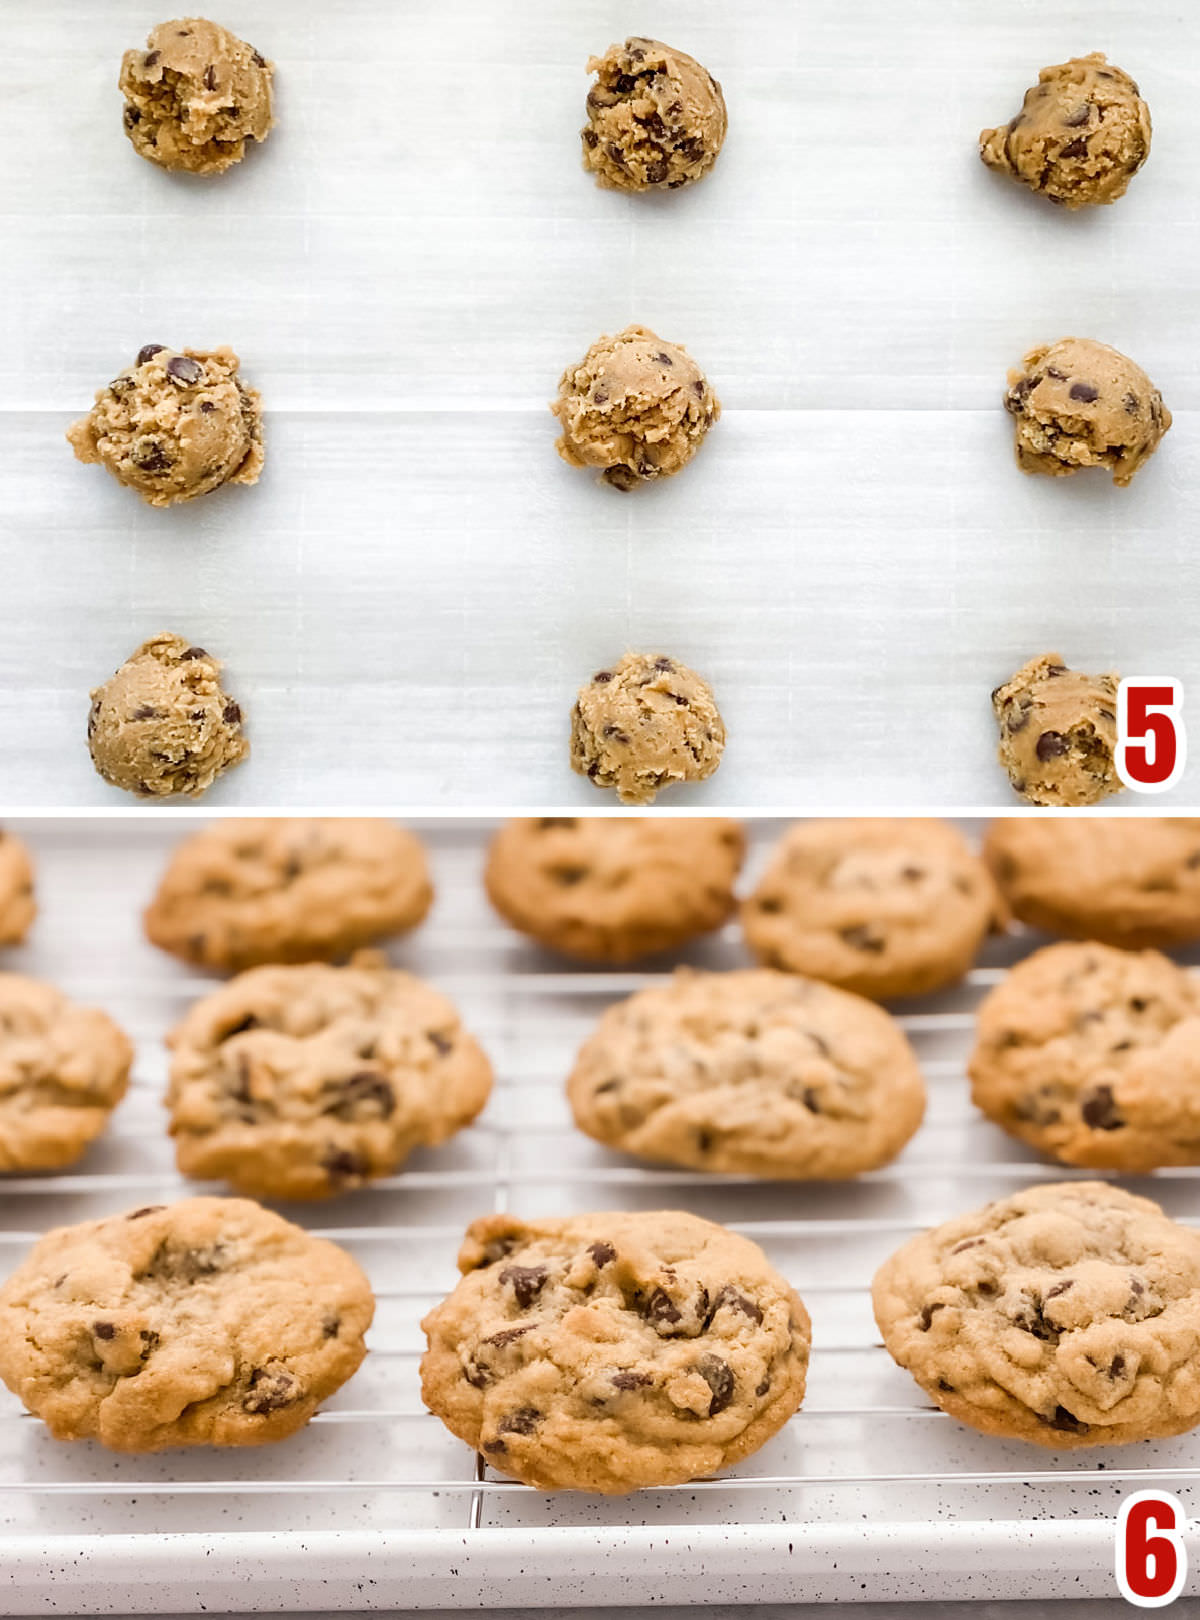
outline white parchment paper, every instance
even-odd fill
[[[1011,803],[995,756],[989,690],[1031,654],[1055,649],[1080,666],[1179,676],[1199,697],[1197,507],[1200,484],[1197,103],[1200,8],[1173,0],[751,0],[340,0],[227,0],[218,17],[277,61],[278,130],[237,169],[214,181],[169,176],[137,158],[121,131],[118,60],[160,17],[144,0],[1,0],[0,139],[0,805],[130,805],[93,775],[82,737],[88,691],[150,633],[173,628],[227,660],[228,686],[247,709],[254,756],[209,794],[210,805],[604,805],[566,766],[567,714],[576,686],[628,647],[675,653],[713,681],[730,739],[718,776],[662,805],[974,806]],[[159,513],[70,455],[62,431],[145,342],[234,345],[266,401],[268,464],[262,482]],[[623,497],[558,462],[547,399],[593,338],[633,320],[689,346],[712,379],[726,412],[696,461],[678,479]],[[724,82],[732,127],[717,170],[694,191],[641,200],[598,191],[578,165],[586,56],[629,32],[653,33],[695,53]],[[1072,216],[988,174],[975,157],[979,127],[1009,118],[1040,65],[1099,48],[1139,78],[1155,121],[1153,157],[1117,207]],[[1126,492],[1097,475],[1054,482],[1017,473],[999,393],[1026,348],[1065,334],[1094,335],[1132,354],[1162,388],[1176,422],[1160,453]],[[1195,802],[1187,777],[1167,802]]]

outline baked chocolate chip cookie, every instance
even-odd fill
[[[1166,1164],[1200,1164],[1200,985],[1192,975],[1153,950],[1134,953],[1095,943],[1061,943],[1039,950],[1016,966],[980,1006],[976,1045],[969,1064],[975,1103],[1008,1132],[1067,1164],[1141,1172]]]
[[[375,1302],[368,1281],[348,1254],[248,1200],[198,1198],[50,1231],[0,1290],[0,1378],[60,1440],[93,1438],[117,1452],[149,1452],[189,1445],[245,1446],[283,1439],[305,1425],[319,1405],[353,1374],[362,1360]]]
[[[496,834],[489,852],[485,881],[492,904],[511,925],[551,949],[588,961],[621,963],[676,946],[721,926],[735,909],[733,887],[744,855],[744,836],[737,822],[716,818],[619,817],[615,818],[562,817],[511,820]]]
[[[433,895],[424,849],[410,832],[383,818],[295,818],[223,819],[184,840],[174,852],[144,919],[148,938],[163,949],[201,967],[235,972],[269,962],[297,962],[340,957],[381,938],[415,927],[427,914]]]
[[[0,828],[0,946],[19,944],[24,938],[35,916],[34,879],[32,864],[24,845],[16,836]]]
[[[0,973],[0,1171],[51,1170],[72,1164],[105,1128],[111,1113],[126,1091],[134,1053],[127,1036],[104,1012],[75,1005],[53,986],[17,974]]]
[[[992,823],[985,838],[984,856],[1011,911],[1023,922],[1054,934],[1131,948],[1177,945],[1200,939],[1200,818],[1113,817],[1000,819]]]
[[[590,1137],[650,1160],[709,1170],[781,1178],[845,1178],[893,1159],[922,1122],[926,1090],[912,1050],[896,1022],[876,1004],[825,984],[762,968],[715,973],[679,969],[673,978],[611,1006],[580,1052],[567,1089],[576,1122]]]
[[[1156,1204],[1101,1182],[1040,1185],[948,1222],[911,1240],[883,1265],[873,1281],[875,1315],[887,1349],[937,1405],[957,1419],[987,1434],[1021,1439],[1054,1449],[1122,1443],[1179,1434],[1200,1423],[1200,1234],[1171,1221]]]
[[[250,1196],[320,1200],[393,1172],[414,1148],[439,1144],[470,1123],[485,1105],[492,1084],[492,1067],[448,1000],[421,980],[388,967],[383,958],[364,952],[348,967],[315,964],[253,968],[195,1004],[169,1038],[172,1054],[167,1100],[179,1169],[188,1176],[225,1180]]]
[[[783,838],[758,886],[742,908],[743,929],[749,950],[765,965],[818,978],[877,999],[923,994],[956,982],[968,971],[987,932],[1001,922],[1001,907],[988,871],[953,827],[936,819],[822,819],[798,823]]]
[[[612,1494],[687,1481],[736,1463],[762,1446],[795,1413],[803,1398],[810,1340],[810,1321],[800,1300],[755,1244],[711,1223],[680,1212],[608,1213],[526,1222],[505,1214],[486,1217],[471,1224],[458,1260],[464,1280],[422,1322],[430,1345],[421,1365],[423,1399],[448,1428],[500,1471],[542,1490],[569,1488]]]

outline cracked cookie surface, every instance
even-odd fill
[[[1117,691],[1120,679],[1115,673],[1089,675],[1068,668],[1060,654],[1050,653],[1031,660],[992,693],[992,703],[1000,733],[999,756],[1015,792],[1036,805],[1079,806],[1095,804],[1122,788],[1115,764]]]
[[[1007,818],[994,821],[986,833],[983,853],[1011,910],[1021,921],[1054,934],[1131,948],[1183,944],[1200,938],[1200,818],[1136,817],[1113,816],[1085,818]]]
[[[248,757],[250,746],[243,733],[243,708],[220,686],[221,661],[176,634],[162,633],[143,643],[107,681],[92,691],[87,726],[88,748],[97,773],[110,784],[141,797],[199,796],[222,774]]]
[[[152,506],[163,507],[197,498],[227,483],[256,484],[265,461],[260,394],[240,377],[238,356],[228,347],[175,351],[156,343],[142,347],[135,362],[96,394],[92,411],[72,424],[66,436],[80,462],[103,465],[110,474]]]
[[[735,910],[734,886],[745,853],[745,837],[737,822],[722,818],[619,817],[517,818],[506,823],[492,839],[485,874],[488,895],[498,912],[515,928],[551,949],[586,961],[620,963],[679,946],[724,924]]]
[[[669,982],[651,987],[609,1008],[579,1054],[567,1086],[575,1121],[587,1134],[608,1145],[647,1159],[715,1171],[781,1178],[843,1178],[879,1166],[893,1158],[920,1125],[925,1105],[924,1084],[912,1049],[896,1022],[874,1003],[822,983],[767,969],[709,972],[680,969]]]
[[[679,472],[695,454],[720,414],[720,404],[706,378],[685,347],[664,341],[647,328],[633,324],[616,335],[599,337],[578,364],[567,367],[560,380],[558,396],[550,407],[563,429],[556,445],[559,456],[571,466],[597,469],[605,483],[624,491]]]
[[[987,1434],[1024,1439],[1054,1450],[1178,1435],[1200,1423],[1200,1234],[1176,1224],[1153,1203],[1101,1182],[1040,1185],[948,1222],[911,1240],[881,1267],[873,1282],[874,1313],[887,1349],[936,1403],[955,1418]]]
[[[1096,943],[1062,943],[1041,949],[1016,965],[981,1004],[969,1071],[975,1103],[1003,1129],[1067,1164],[1141,1172],[1165,1165],[1200,1164],[1200,986],[1193,975],[1155,951],[1132,953]]]
[[[348,967],[315,964],[255,967],[193,1005],[169,1038],[172,1053],[167,1101],[179,1168],[186,1176],[226,1180],[239,1190],[257,1196],[313,1200],[332,1196],[393,1172],[415,1147],[439,1145],[474,1119],[486,1103],[492,1084],[491,1065],[474,1039],[464,1030],[455,1007],[432,987],[364,952]]]
[[[1026,92],[1021,111],[1003,127],[981,131],[980,156],[986,165],[1069,209],[1112,203],[1121,197],[1148,156],[1151,142],[1150,114],[1133,79],[1097,52],[1040,70],[1038,83]]]
[[[123,1031],[102,1011],[75,1005],[54,986],[20,975],[0,972],[0,1171],[52,1170],[74,1163],[107,1125],[111,1112],[126,1092],[134,1049]]]
[[[423,1399],[447,1427],[501,1471],[545,1491],[566,1488],[615,1494],[704,1476],[747,1457],[779,1430],[803,1400],[810,1339],[809,1318],[799,1298],[754,1243],[693,1215],[671,1211],[597,1214],[526,1222],[509,1215],[486,1216],[469,1227],[458,1263],[464,1279],[422,1322],[430,1345],[421,1365]]]
[[[34,876],[32,863],[25,845],[15,835],[0,827],[0,946],[16,945],[22,942],[35,917]]]
[[[0,1377],[58,1439],[94,1438],[117,1452],[149,1452],[190,1445],[243,1446],[279,1440],[299,1429],[360,1364],[375,1304],[368,1281],[348,1254],[247,1200],[199,1198],[51,1231],[0,1289]]]
[[[1002,917],[997,894],[986,869],[954,828],[935,819],[830,819],[793,825],[777,847],[760,882],[741,910],[748,948],[766,966],[808,975],[878,999],[926,993],[955,982],[968,971],[987,933]]]
[[[1023,473],[1068,476],[1093,466],[1108,470],[1116,486],[1127,486],[1158,446],[1173,421],[1159,391],[1139,366],[1115,349],[1091,339],[1069,337],[1029,351],[1019,368],[1010,371],[1004,405],[1014,420],[1016,460]]]
[[[272,127],[273,64],[253,47],[214,22],[198,17],[163,22],[151,31],[145,49],[125,52],[118,84],[124,96],[123,125],[134,148],[143,157],[164,168],[208,175],[222,172],[244,158],[247,142],[264,142]]]
[[[579,692],[571,716],[570,760],[574,772],[586,776],[597,788],[613,788],[622,804],[648,805],[665,786],[707,779],[719,766],[725,745],[725,728],[711,688],[694,670],[668,656],[628,653],[616,664],[597,673]]]
[[[199,966],[234,972],[269,962],[298,962],[342,956],[379,939],[414,928],[426,915],[434,895],[421,842],[405,829],[383,818],[263,818],[222,819],[181,842],[173,853],[144,919],[147,936],[160,948]]]
[[[656,40],[634,37],[589,60],[587,70],[598,78],[587,97],[587,123],[582,132],[584,164],[602,187],[630,192],[682,188],[703,178],[716,163],[727,129],[726,109],[721,87],[708,71],[688,55]]]

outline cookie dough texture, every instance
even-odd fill
[[[423,846],[410,832],[383,818],[295,818],[223,819],[184,840],[175,850],[144,918],[147,937],[161,948],[199,967],[233,972],[270,962],[288,963],[337,958],[384,937],[408,931],[424,919],[434,895]]]
[[[247,757],[250,746],[242,734],[243,714],[240,705],[222,689],[219,677],[221,662],[180,636],[165,632],[142,644],[108,681],[92,691],[87,731],[89,750],[97,772],[106,782],[142,797],[197,796],[211,786],[218,776]]]
[[[447,1427],[496,1469],[543,1490],[569,1488],[614,1494],[706,1476],[751,1455],[784,1425],[803,1399],[810,1338],[809,1318],[799,1298],[754,1243],[689,1214],[668,1211],[600,1214],[525,1222],[507,1214],[486,1217],[471,1224],[457,1262],[464,1279],[422,1322],[430,1344],[421,1366],[423,1399]]]
[[[1000,734],[999,757],[1016,792],[1032,804],[1048,806],[1092,806],[1122,788],[1115,764],[1117,691],[1120,677],[1115,674],[1088,675],[1068,668],[1059,653],[1051,653],[1032,659],[991,695]]]
[[[560,381],[558,397],[550,407],[563,429],[555,447],[570,466],[599,469],[603,481],[625,492],[652,480],[676,474],[689,462],[720,415],[720,404],[703,373],[684,347],[664,341],[646,327],[631,325],[615,336],[598,338],[578,364],[567,368]]]
[[[20,975],[0,972],[0,1171],[52,1170],[74,1163],[106,1126],[112,1110],[125,1094],[134,1053],[126,1034],[102,1011],[76,1006],[53,986]]]
[[[727,131],[727,113],[722,91],[716,80],[693,58],[658,41],[634,37],[589,60],[588,72],[598,77],[587,98],[587,123],[582,132],[584,164],[602,187],[630,192],[681,188],[702,179],[715,164]]]
[[[151,30],[145,49],[125,52],[118,83],[125,98],[123,120],[125,131],[139,155],[167,169],[203,174],[218,174],[244,158],[247,141],[264,142],[273,126],[272,97],[273,65],[251,46],[214,22],[197,17],[164,22]]]
[[[93,1438],[117,1452],[149,1452],[189,1445],[243,1446],[279,1440],[302,1428],[320,1404],[350,1377],[362,1360],[375,1302],[366,1279],[349,1255],[249,1201],[200,1198],[50,1231],[0,1290],[0,1377],[59,1440]]]
[[[241,1192],[267,1198],[324,1199],[394,1171],[415,1147],[441,1144],[479,1115],[492,1088],[491,1066],[448,1000],[420,979],[388,968],[384,959],[365,952],[353,965],[264,966],[250,970],[192,1006],[168,1040],[172,1051],[167,1100],[179,1169],[187,1176],[226,1180]]]
[[[776,849],[759,884],[741,910],[747,947],[763,965],[810,976],[877,999],[923,994],[956,982],[968,971],[988,931],[1002,922],[1002,908],[987,869],[954,828],[940,820],[892,818],[801,822],[792,827]]]
[[[1200,1421],[1200,1234],[1176,1224],[1155,1204],[1104,1183],[1076,1182],[1038,1186],[942,1225],[910,1241],[881,1268],[874,1281],[875,1316],[887,1348],[935,1403],[960,1421],[991,1435],[1017,1438],[1055,1449],[1122,1443],[1183,1433]]]
[[[0,946],[17,945],[23,940],[36,914],[33,867],[25,846],[16,836],[0,828]]]
[[[622,804],[649,805],[665,786],[709,778],[718,768],[725,745],[725,728],[710,686],[697,673],[675,659],[660,655],[628,653],[613,667],[597,672],[579,692],[571,717],[570,758],[573,771],[586,776],[599,788],[614,788]]]
[[[1069,209],[1114,202],[1124,194],[1131,180],[1149,155],[1152,134],[1149,111],[1134,80],[1098,52],[1041,70],[1038,83],[1025,93],[1022,110],[1005,126],[981,132],[979,153],[985,164]]]
[[[1130,948],[1180,945],[1200,938],[1200,818],[1110,817],[1040,819],[1028,817],[993,821],[985,838],[984,855],[1012,912],[1023,922],[1053,934]]]
[[[1113,348],[1090,339],[1068,338],[1029,351],[1019,368],[1009,372],[1005,406],[1014,419],[1016,459],[1022,472],[1066,477],[1086,468],[1100,467],[1109,471],[1116,486],[1127,486],[1170,428],[1173,419],[1159,392],[1139,366]]]
[[[659,816],[606,818],[576,817],[519,818],[504,824],[491,843],[484,877],[491,902],[510,925],[553,951],[589,962],[621,964],[682,945],[725,924],[735,909],[734,885],[744,856],[745,837],[738,823],[724,818],[670,818]]]
[[[762,968],[719,973],[681,969],[668,983],[654,986],[610,1007],[580,1052],[567,1086],[576,1124],[592,1138],[642,1158],[704,1170],[786,1179],[846,1178],[893,1159],[922,1122],[926,1090],[912,1050],[896,1022],[877,1005],[827,985]]]
[[[976,1043],[969,1065],[975,1103],[1003,1129],[1066,1164],[1139,1173],[1166,1165],[1200,1164],[1200,986],[1192,975],[1156,951],[1130,952],[1095,943],[1059,943],[1038,951],[1017,965],[980,1006]]]
[[[159,508],[194,499],[227,483],[256,484],[264,465],[261,396],[239,376],[239,358],[231,348],[174,350],[150,343],[141,349],[134,363],[98,392],[91,412],[71,425],[66,435],[79,461],[102,464],[120,483],[136,491],[147,503]]]

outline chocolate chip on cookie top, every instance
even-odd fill
[[[570,817],[523,818],[508,822],[496,835],[489,850],[485,879],[489,897],[500,914],[514,927],[555,951],[590,961],[619,963],[678,946],[727,922],[735,907],[733,888],[744,854],[745,838],[737,822],[721,818],[666,818],[660,816],[608,818]]]
[[[303,1199],[327,1198],[392,1172],[418,1146],[437,1145],[474,1120],[491,1092],[492,1068],[476,1041],[464,1030],[455,1007],[432,987],[364,952],[347,968],[320,964],[260,967],[244,973],[194,1005],[169,1038],[172,1054],[167,1100],[179,1168],[186,1175],[227,1180],[239,1190],[257,1196]]]
[[[989,929],[997,925],[1002,911],[988,871],[953,827],[936,819],[811,820],[793,826],[776,849],[764,875],[741,911],[747,946],[764,965],[819,978],[876,999],[921,994],[955,982],[968,971]]]
[[[939,1406],[964,1423],[989,1434],[1019,1438],[1053,1449],[1128,1442],[1183,1433],[1200,1422],[1200,1234],[1174,1223],[1156,1204],[1104,1183],[1043,1184],[953,1220],[910,1241],[880,1268],[872,1285],[876,1318],[888,1351]]]
[[[1066,1163],[1137,1172],[1171,1164],[1200,1164],[1200,985],[1191,974],[1154,951],[1134,953],[1099,944],[1062,943],[1039,950],[1016,966],[980,1006],[976,1045],[969,1064],[975,1103],[1005,1130]]]
[[[35,916],[34,877],[32,863],[24,845],[15,835],[0,828],[0,946],[19,944],[24,938]]]
[[[76,1161],[107,1125],[111,1112],[126,1091],[134,1053],[126,1034],[103,1012],[74,1004],[55,987],[20,975],[0,972],[0,1171],[57,1169]]]
[[[680,969],[669,982],[650,987],[609,1008],[582,1049],[568,1083],[569,1098],[578,1126],[601,1142],[651,1160],[715,1171],[785,1178],[843,1178],[882,1165],[897,1154],[922,1121],[926,1092],[912,1049],[896,1022],[876,1004],[825,984],[766,969],[713,973]]]
[[[427,914],[433,895],[425,853],[419,841],[405,829],[384,818],[266,818],[221,820],[182,841],[172,856],[144,918],[147,936],[163,949],[199,966],[236,971],[270,962],[296,962],[337,957],[417,925]]]
[[[254,1445],[283,1438],[299,1429],[360,1364],[375,1304],[368,1281],[348,1254],[247,1200],[199,1198],[51,1231],[0,1289],[0,1377],[58,1439],[94,1438],[114,1450],[140,1453],[187,1445]]]
[[[463,1280],[422,1322],[430,1344],[421,1366],[423,1398],[449,1429],[500,1471],[546,1491],[566,1487],[614,1494],[704,1476],[752,1454],[788,1420],[803,1399],[810,1332],[804,1305],[755,1244],[705,1220],[678,1212],[600,1214],[527,1222],[505,1215],[487,1216],[470,1226],[458,1261]]]
[[[1021,921],[1055,934],[1132,948],[1181,944],[1200,938],[1200,818],[1112,817],[1085,818],[1018,818],[993,821],[985,838],[984,855],[1011,910]]]

